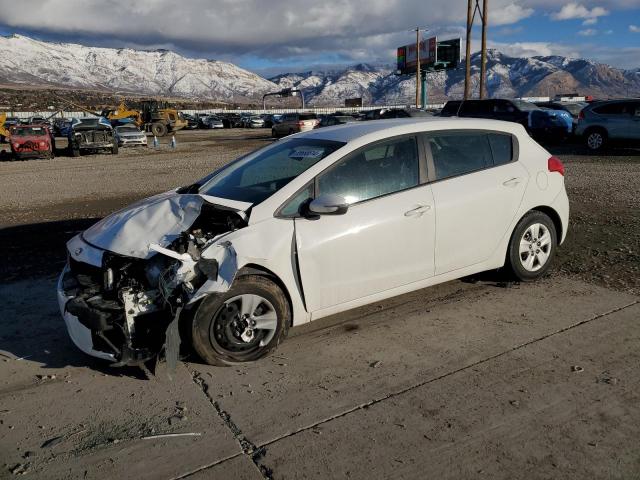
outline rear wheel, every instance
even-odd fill
[[[265,356],[275,349],[287,333],[291,318],[291,312],[287,299],[279,287],[267,278],[256,276],[244,276],[237,279],[227,292],[220,294],[213,294],[205,298],[197,311],[192,324],[192,339],[194,349],[207,364],[224,366],[254,361]]]
[[[554,223],[546,214],[538,211],[533,211],[526,214],[517,225],[510,241],[507,262],[510,271],[519,281],[530,281],[541,277],[548,271],[554,257],[557,244],[557,235]]]
[[[152,134],[157,137],[161,137],[166,135],[167,133],[167,127],[163,123],[157,122],[152,124],[151,129]]]
[[[585,137],[585,141],[587,148],[591,151],[601,151],[604,147],[607,142],[607,134],[605,130],[599,129],[591,129],[586,132]]]

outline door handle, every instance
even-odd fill
[[[431,205],[419,205],[414,208],[409,210],[404,213],[404,216],[408,217],[411,216],[420,216],[425,213],[431,209]]]
[[[513,178],[512,178],[503,182],[503,185],[509,187],[514,187],[521,183],[522,179],[519,177],[515,177]]]

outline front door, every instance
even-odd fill
[[[351,205],[344,215],[322,215],[319,219],[296,218],[295,223],[296,238],[301,278],[308,310],[313,312],[355,300],[427,278],[434,274],[434,258],[435,220],[431,187],[421,182],[425,179],[425,165],[418,153],[416,136],[398,138],[366,147],[337,162],[316,179],[316,195],[335,194],[344,197]]]

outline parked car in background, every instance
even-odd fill
[[[187,125],[184,129],[195,129],[199,128],[198,122],[198,118],[193,115],[186,113],[181,113],[182,118],[186,121],[187,121]]]
[[[133,124],[116,126],[114,131],[118,146],[147,146],[148,142],[146,134]]]
[[[564,241],[568,227],[569,209],[561,162],[535,142],[519,124],[486,120],[430,118],[351,123],[342,127],[312,130],[278,141],[228,164],[191,185],[155,195],[107,217],[67,242],[67,260],[56,289],[59,306],[72,341],[84,352],[120,365],[141,364],[163,350],[165,332],[171,322],[185,321],[185,338],[205,362],[216,365],[235,365],[255,361],[276,349],[290,328],[354,308],[480,272],[504,267],[513,277],[525,282],[543,277],[553,262],[557,247]]]
[[[265,123],[263,118],[261,116],[257,115],[252,115],[244,118],[243,124],[244,128],[263,128]]]
[[[29,117],[26,123],[28,125],[34,125],[38,124],[40,125],[45,124],[49,125],[49,124],[48,120],[41,116],[31,116],[33,117]]]
[[[590,151],[600,151],[608,145],[613,143],[624,144],[640,144],[640,99],[623,99],[619,100],[600,101],[591,103],[580,112],[575,132],[583,141]]]
[[[280,122],[272,126],[272,137],[281,137],[293,134],[313,130],[318,125],[319,121],[315,113],[288,113],[283,115]]]
[[[46,158],[53,158],[55,149],[53,137],[47,125],[39,124],[32,125],[29,124],[25,125],[17,125],[10,128],[10,137],[9,141],[13,157],[17,159]]]
[[[108,119],[104,117],[88,117],[86,118],[74,118],[68,135],[68,147],[71,155],[75,157],[79,156],[84,152],[93,152],[103,150],[107,150],[114,154],[118,154],[118,143],[112,126]]]
[[[534,102],[537,107],[550,109],[557,110],[562,110],[568,112],[576,121],[578,117],[581,110],[589,104],[586,102],[571,102],[549,101],[544,102]]]
[[[55,118],[52,122],[52,127],[54,136],[61,137],[66,137],[68,134],[72,123],[71,119],[65,118]]]
[[[453,116],[492,119],[518,123],[524,126],[531,135],[538,137],[564,138],[571,133],[571,128],[567,121],[567,117],[552,110],[544,110],[530,102],[517,99],[486,99],[484,100],[462,100],[448,101],[440,113],[440,117],[449,117]]]
[[[224,128],[235,128],[242,127],[242,118],[239,114],[235,113],[226,113],[221,118],[223,122]]]
[[[391,109],[376,109],[364,111],[362,119],[367,121],[370,120],[391,119],[396,118],[427,117],[432,115],[422,110],[416,109],[389,108]]]
[[[350,115],[325,115],[320,121],[316,128],[328,127],[329,126],[341,125],[354,122],[359,121],[359,119]]]
[[[210,115],[209,116],[202,118],[202,128],[213,129],[220,129],[224,128],[224,124],[222,120],[216,116]]]
[[[279,114],[266,114],[262,116],[262,117],[264,121],[264,126],[265,128],[269,128],[273,127],[273,125],[280,122],[283,115]]]

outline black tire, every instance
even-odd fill
[[[274,138],[278,138],[278,136],[275,129],[273,127],[271,130],[271,136]]]
[[[151,124],[151,131],[154,136],[158,137],[162,137],[166,135],[168,130],[166,126],[162,123],[158,122]]]
[[[273,282],[267,278],[260,276],[249,275],[237,278],[229,290],[221,294],[212,294],[205,298],[199,306],[192,323],[192,342],[194,350],[209,365],[226,366],[255,361],[267,355],[275,349],[286,336],[291,322],[291,310],[288,302],[282,290]],[[246,294],[257,295],[267,300],[274,308],[277,318],[277,326],[271,340],[264,346],[259,346],[260,334],[266,330],[256,330],[257,334],[253,341],[258,343],[248,344],[244,350],[235,350],[231,347],[226,348],[225,343],[231,331],[229,325],[237,316],[226,317],[228,306],[225,302]],[[238,337],[234,336],[232,340],[239,341]],[[220,331],[223,337],[219,340],[215,337],[220,337]]]
[[[554,259],[557,246],[557,234],[555,226],[550,217],[544,213],[539,211],[530,211],[519,221],[514,230],[509,244],[506,261],[506,266],[509,272],[519,281],[530,281],[535,280],[543,276],[549,269]],[[532,252],[521,255],[520,250],[520,246],[521,240],[524,240],[529,228],[537,224],[542,225],[550,235],[550,242],[546,251],[544,246],[540,247],[540,242],[532,242]],[[537,268],[535,271],[525,268],[524,262],[533,254],[534,258],[537,249],[548,256],[542,265],[532,265],[532,268]],[[544,236],[540,234],[540,239]]]
[[[72,157],[80,157],[81,153],[79,148],[75,146],[71,146],[70,149],[70,153]]]
[[[608,136],[606,130],[599,128],[591,128],[586,131],[584,135],[584,139],[585,145],[589,151],[594,152],[600,152],[604,149],[608,142]]]
[[[119,150],[119,147],[117,143],[114,143],[111,149],[111,153],[114,155],[117,155]]]

